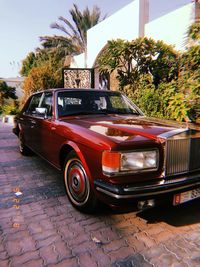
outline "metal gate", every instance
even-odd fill
[[[85,68],[64,68],[63,71],[63,82],[64,88],[81,88],[85,89],[90,88],[94,88],[94,71],[93,69]]]

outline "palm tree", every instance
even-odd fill
[[[82,53],[86,51],[87,41],[87,30],[94,26],[107,17],[105,16],[100,20],[101,14],[100,9],[96,6],[94,6],[92,11],[89,10],[88,7],[82,12],[78,9],[77,5],[73,4],[73,8],[69,11],[72,18],[73,24],[67,19],[61,16],[58,18],[60,23],[55,23],[51,24],[51,28],[56,29],[64,33],[64,36],[59,36],[55,35],[51,37],[52,36],[44,36],[39,38],[43,42],[42,44],[44,48],[49,49],[58,49],[65,50],[65,55],[70,55],[68,54],[74,55]]]

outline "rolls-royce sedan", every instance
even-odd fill
[[[13,131],[19,138],[19,151],[24,155],[34,152],[46,160],[62,172],[67,195],[71,203],[82,212],[90,212],[94,211],[99,201],[115,207],[126,205],[138,204],[141,208],[153,206],[160,202],[169,201],[173,206],[200,197],[200,131],[183,127],[178,127],[165,122],[145,117],[141,110],[124,95],[119,92],[93,89],[52,89],[38,92],[30,96],[20,113],[16,116]]]

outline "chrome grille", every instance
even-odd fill
[[[192,139],[188,138],[182,139],[169,139],[166,141],[165,156],[165,175],[168,176],[183,173],[200,169],[200,138],[196,138]]]

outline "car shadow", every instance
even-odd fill
[[[112,208],[107,206],[103,204],[101,204],[95,214],[99,216],[107,216],[120,214],[135,213],[136,216],[141,218],[145,220],[148,224],[153,224],[161,222],[166,222],[166,223],[175,227],[179,227],[198,223],[200,222],[200,198],[195,200],[194,200],[184,204],[176,206],[168,205],[157,206],[157,207],[147,209],[138,211],[137,207],[122,207]]]
[[[184,204],[176,206],[162,206],[149,209],[138,212],[137,215],[141,218],[146,220],[149,224],[163,221],[170,225],[177,227],[186,226],[186,225],[195,224],[200,222],[200,198],[195,200],[194,200]]]

